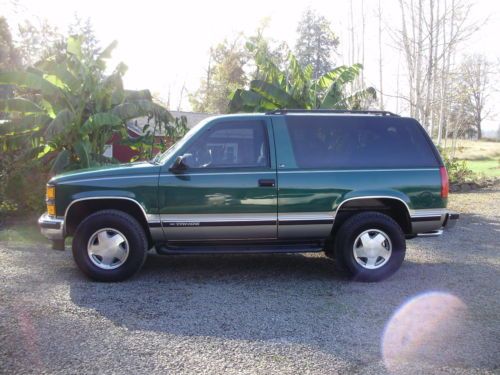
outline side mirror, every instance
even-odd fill
[[[192,155],[190,154],[186,154],[182,155],[178,155],[173,164],[170,168],[171,171],[174,172],[180,172],[185,170],[188,169],[188,165],[185,162],[185,160],[189,158]]]

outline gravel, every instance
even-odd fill
[[[459,225],[439,238],[419,238],[409,241],[406,261],[396,275],[383,282],[370,284],[350,282],[345,275],[335,271],[333,262],[322,255],[281,255],[149,256],[143,269],[137,276],[127,282],[112,284],[96,283],[85,279],[75,266],[70,252],[51,251],[48,245],[0,241],[0,373],[80,373],[127,374],[148,373],[199,374],[243,373],[247,374],[422,373],[445,374],[470,373],[498,373],[500,369],[500,299],[499,214],[500,191],[498,187],[472,193],[452,195],[450,206],[462,213]]]

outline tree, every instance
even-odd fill
[[[68,32],[69,35],[79,35],[83,37],[82,46],[82,51],[85,56],[90,56],[95,57],[99,52],[100,48],[100,44],[95,34],[93,26],[89,17],[85,21],[76,14],[75,14],[73,22],[69,25]]]
[[[243,44],[240,36],[230,42],[227,39],[210,50],[208,65],[205,78],[201,80],[198,90],[191,94],[189,98],[194,111],[213,113],[226,113],[228,109],[229,99],[229,95],[238,87],[240,87],[247,82],[244,66],[247,61],[248,56]]]
[[[82,49],[83,37],[68,37],[64,53],[45,58],[34,66],[23,71],[0,72],[0,84],[16,85],[19,97],[5,99],[0,101],[0,110],[12,114],[10,121],[0,125],[0,147],[4,152],[29,146],[26,155],[30,158],[38,158],[44,165],[49,164],[53,173],[58,173],[64,170],[83,168],[108,162],[102,155],[105,144],[116,130],[127,138],[126,122],[131,119],[144,116],[154,119],[155,126],[167,126],[167,132],[172,129],[168,124],[174,120],[169,112],[163,107],[153,102],[149,90],[131,91],[123,89],[122,79],[127,67],[121,62],[110,75],[105,75],[106,63],[117,43],[113,42],[96,56],[86,55]]]
[[[9,27],[7,22],[4,17],[0,17],[0,72],[3,71],[17,69],[20,65],[20,57],[18,52],[14,45]],[[0,99],[5,99],[13,95],[13,90],[12,86],[6,85],[0,86]],[[0,112],[0,120],[6,117],[6,114]]]
[[[330,22],[325,17],[310,9],[307,9],[302,16],[297,28],[298,37],[295,47],[295,55],[300,65],[304,68],[310,64],[313,69],[312,78],[316,79],[332,69],[333,64],[332,59],[332,55],[339,43],[339,39],[332,30]]]
[[[453,102],[453,87],[451,83],[457,51],[461,43],[477,30],[477,24],[470,24],[468,20],[471,5],[466,0],[399,0],[399,7],[401,18],[401,28],[394,33],[394,37],[405,61],[408,83],[408,94],[403,98],[408,101],[410,115],[420,121],[433,137],[437,127],[437,140],[439,145],[444,137],[446,143],[447,124],[450,119]]]
[[[18,48],[22,61],[23,65],[28,66],[34,65],[38,61],[55,54],[56,53],[64,53],[65,45],[64,37],[57,28],[49,24],[47,20],[38,21],[38,25],[26,20],[18,26],[19,36],[17,42]]]
[[[14,45],[12,37],[7,21],[4,17],[0,17],[0,71],[5,70],[17,68],[20,64],[20,58],[19,53]]]
[[[459,89],[462,95],[460,103],[463,107],[465,116],[467,117],[477,133],[478,140],[482,138],[482,122],[488,117],[489,113],[486,108],[486,103],[491,91],[490,82],[490,64],[483,55],[473,55],[465,57],[459,68]]]
[[[359,63],[352,66],[340,66],[328,72],[316,79],[313,78],[313,69],[312,64],[302,68],[294,54],[289,54],[287,65],[284,71],[279,69],[264,50],[254,47],[254,60],[263,78],[251,81],[248,88],[238,88],[232,95],[230,106],[231,112],[256,112],[287,108],[292,109],[361,109],[366,107],[368,102],[376,98],[375,90],[371,87],[352,93],[347,92],[346,85],[353,82],[360,74],[362,67]]]

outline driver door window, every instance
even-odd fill
[[[184,162],[189,169],[222,168],[270,168],[268,137],[267,136],[265,124],[261,121],[257,120],[244,121],[226,122],[218,124],[205,131],[185,152],[186,157]]]

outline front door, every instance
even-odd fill
[[[273,137],[271,125],[268,119],[256,117],[217,119],[206,125],[171,158],[162,169],[159,181],[159,197],[160,217],[166,241],[238,240],[275,239],[277,235],[277,200],[276,169]],[[188,168],[174,172],[169,169],[176,157],[183,154],[183,164]]]

